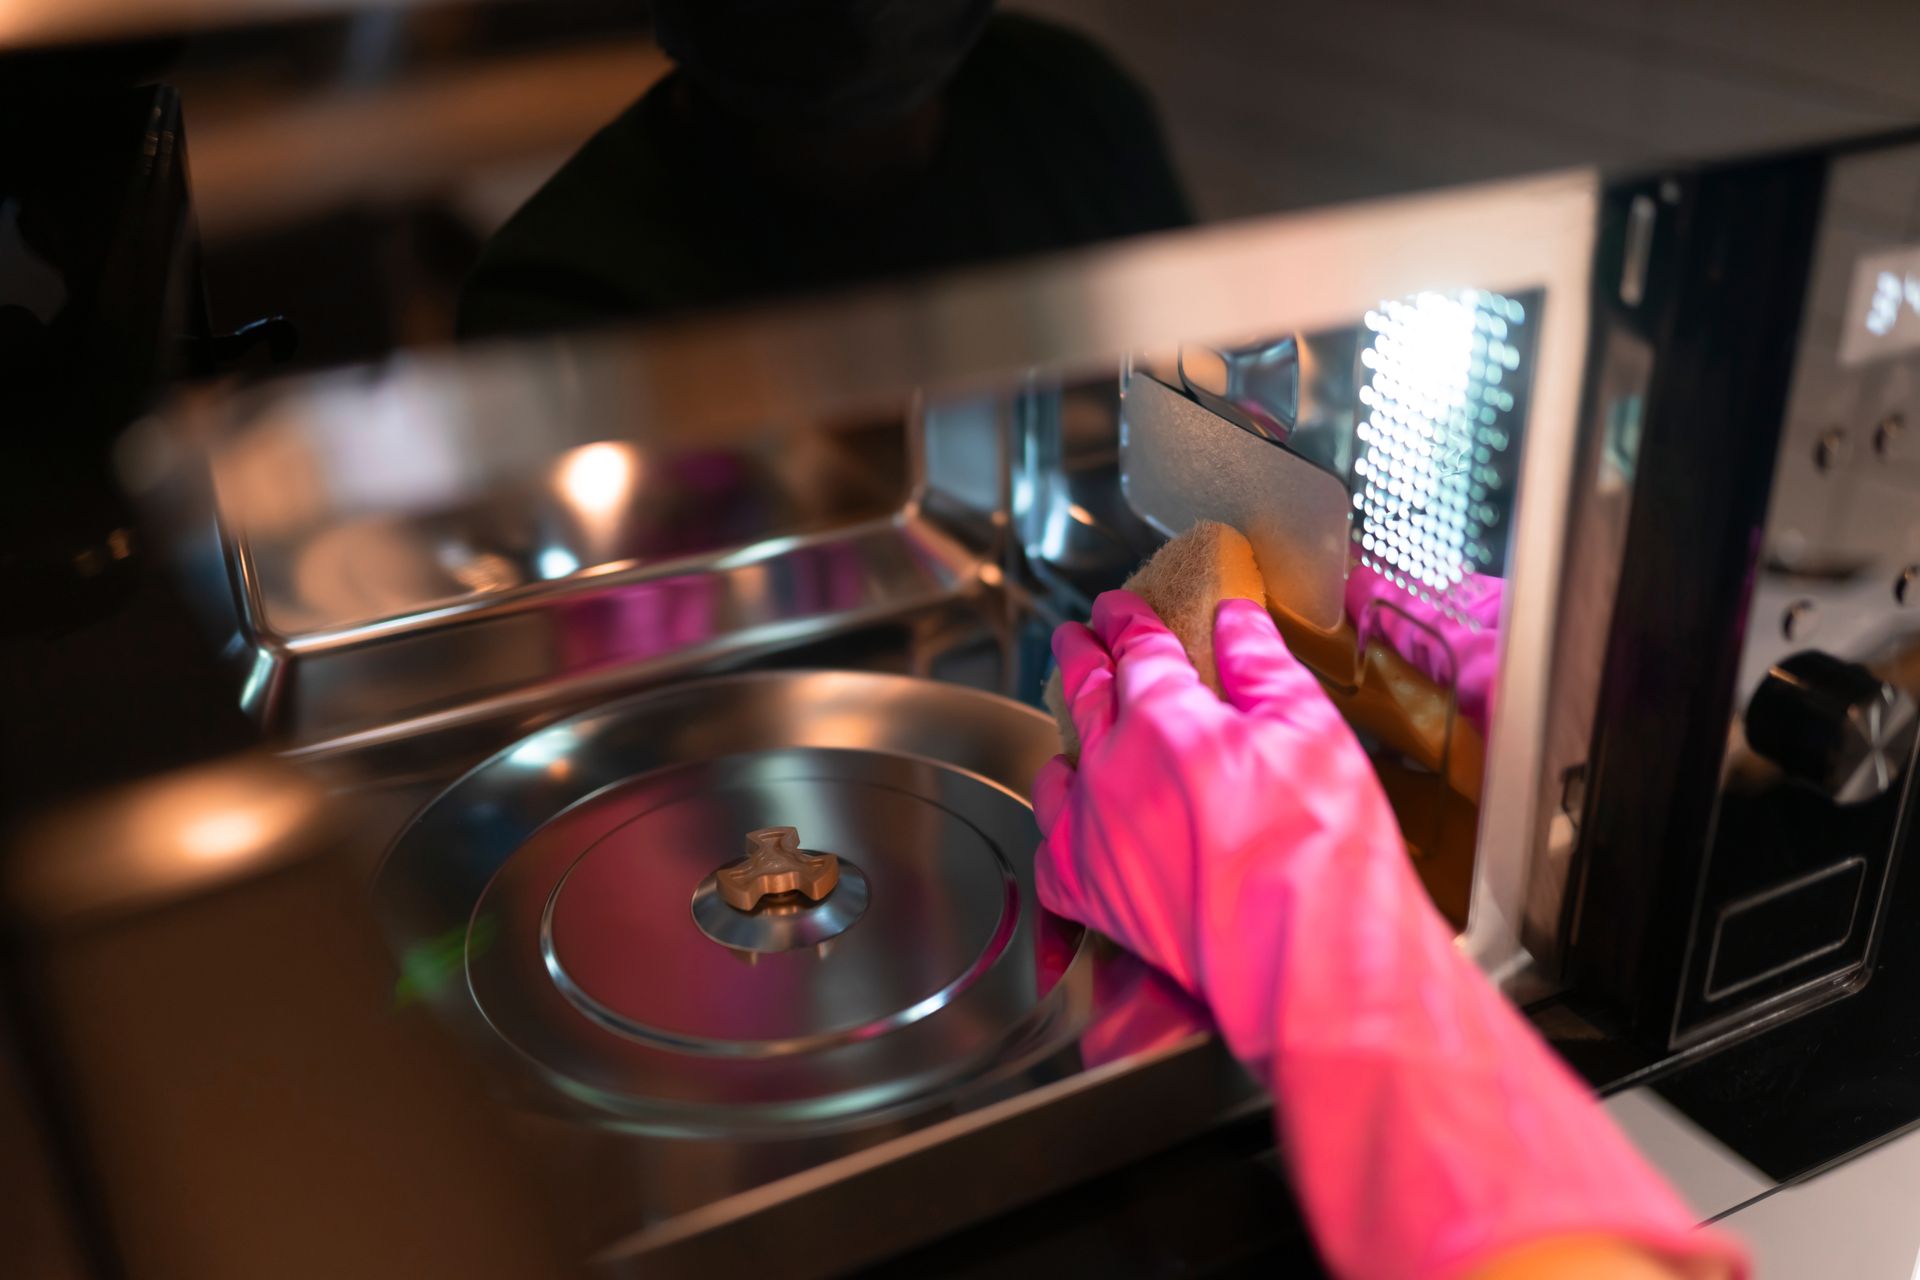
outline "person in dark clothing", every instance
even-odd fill
[[[1040,20],[991,12],[991,0],[836,0],[807,4],[761,0],[658,0],[655,30],[677,67],[580,150],[487,244],[463,294],[459,320],[463,337],[548,331],[806,292],[1064,248],[1183,225],[1190,216],[1148,96],[1101,49],[1077,34]]]

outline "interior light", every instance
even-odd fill
[[[564,548],[556,546],[545,548],[538,554],[536,564],[541,578],[548,580],[563,578],[577,571],[580,567],[580,562],[571,552]]]
[[[212,812],[195,818],[179,829],[180,848],[195,858],[210,861],[223,861],[251,851],[267,829],[259,814],[251,809],[234,808]]]
[[[612,442],[597,442],[573,449],[562,456],[555,470],[555,482],[562,496],[579,515],[590,522],[608,520],[618,515],[630,501],[639,470],[637,453],[631,446]]]
[[[566,758],[578,743],[577,735],[570,727],[556,726],[529,738],[513,749],[508,757],[514,764],[539,768],[545,768]]]

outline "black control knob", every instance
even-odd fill
[[[1749,702],[1744,729],[1749,745],[1788,774],[1819,789],[1843,805],[1868,800],[1888,790],[1901,775],[1912,747],[1916,718],[1915,702],[1906,693],[1884,682],[1865,667],[1810,649],[1773,665]]]

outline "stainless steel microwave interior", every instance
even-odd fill
[[[180,544],[227,636],[246,702],[293,755],[339,760],[487,722],[523,722],[676,673],[724,668],[823,637],[961,601],[1003,626],[998,687],[1017,696],[1036,692],[1047,660],[1022,627],[1076,614],[1197,511],[1225,514],[1254,534],[1330,682],[1354,686],[1366,675],[1354,636],[1339,634],[1347,564],[1368,560],[1410,594],[1440,602],[1462,575],[1500,576],[1507,588],[1498,701],[1485,746],[1462,747],[1450,704],[1438,729],[1385,726],[1381,749],[1414,776],[1454,772],[1452,794],[1478,811],[1454,905],[1470,949],[1504,979],[1519,976],[1549,662],[1579,415],[1598,180],[1576,173],[1163,237],[821,306],[762,312],[645,335],[409,356],[379,367],[195,398],[128,444],[126,472],[199,535]],[[173,464],[185,449],[212,457],[211,492],[188,495]]]
[[[1046,635],[1195,518],[1230,519],[1255,541],[1284,634],[1342,708],[1375,763],[1421,874],[1473,959],[1520,1001],[1593,987],[1595,1019],[1616,1015],[1665,1054],[1844,993],[1866,973],[1912,776],[1916,569],[1906,275],[1920,153],[1886,148],[1606,182],[1590,170],[1184,232],[931,282],[622,335],[405,355],[377,368],[192,393],[130,436],[122,473],[177,533],[177,559],[231,660],[236,693],[290,760],[395,812],[500,777],[597,734],[603,704],[651,716],[690,679],[819,669],[911,675],[1036,703],[1050,666]],[[539,1121],[549,1181],[584,1188],[587,1149],[678,1180],[686,1194],[650,1214],[603,1188],[575,1225],[610,1267],[693,1266],[741,1223],[851,1212],[863,1178],[938,1179],[936,1158],[1156,1095],[1177,1075],[1185,1092],[1143,1144],[1211,1123],[1254,1096],[1194,1025],[1118,1066],[1079,1043],[901,1107],[889,1105],[782,1147],[739,1131],[719,1156],[709,1134],[623,1103],[596,1059],[558,1055],[511,1090]],[[468,977],[431,998],[486,1057],[499,1030],[474,990],[541,979],[493,969],[474,928],[486,874],[395,880],[417,828],[372,875],[401,962],[446,952]],[[1618,711],[1630,694],[1714,760],[1684,803],[1656,804],[1646,773],[1661,756]],[[1714,842],[1784,812],[1803,829],[1839,813],[1846,846],[1739,859]],[[1741,412],[1688,420],[1730,374],[1699,335],[1774,359]],[[1497,633],[1487,715],[1466,715],[1448,636]],[[1743,252],[1775,289],[1750,315],[1709,268]],[[1368,609],[1392,612],[1443,656],[1424,670],[1378,639]],[[844,705],[804,697],[822,746],[851,746]],[[1644,686],[1718,654],[1663,703]],[[1385,585],[1356,618],[1348,586],[1363,572]],[[1637,889],[1671,898],[1671,914],[1627,915]],[[1770,245],[1737,230],[1770,210],[1782,220]],[[1008,1179],[1009,1203],[1067,1173]],[[1662,541],[1691,526],[1701,527],[1670,567]],[[1709,445],[1735,452],[1719,486]],[[1680,806],[1701,830],[1654,821]]]

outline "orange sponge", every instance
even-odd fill
[[[1122,585],[1148,602],[1181,642],[1204,682],[1217,695],[1222,691],[1213,658],[1212,634],[1216,609],[1223,599],[1242,598],[1265,603],[1264,583],[1250,543],[1241,533],[1224,524],[1202,520],[1168,542]],[[1058,723],[1068,759],[1077,761],[1081,744],[1065,706],[1058,670],[1045,687],[1045,702]]]

